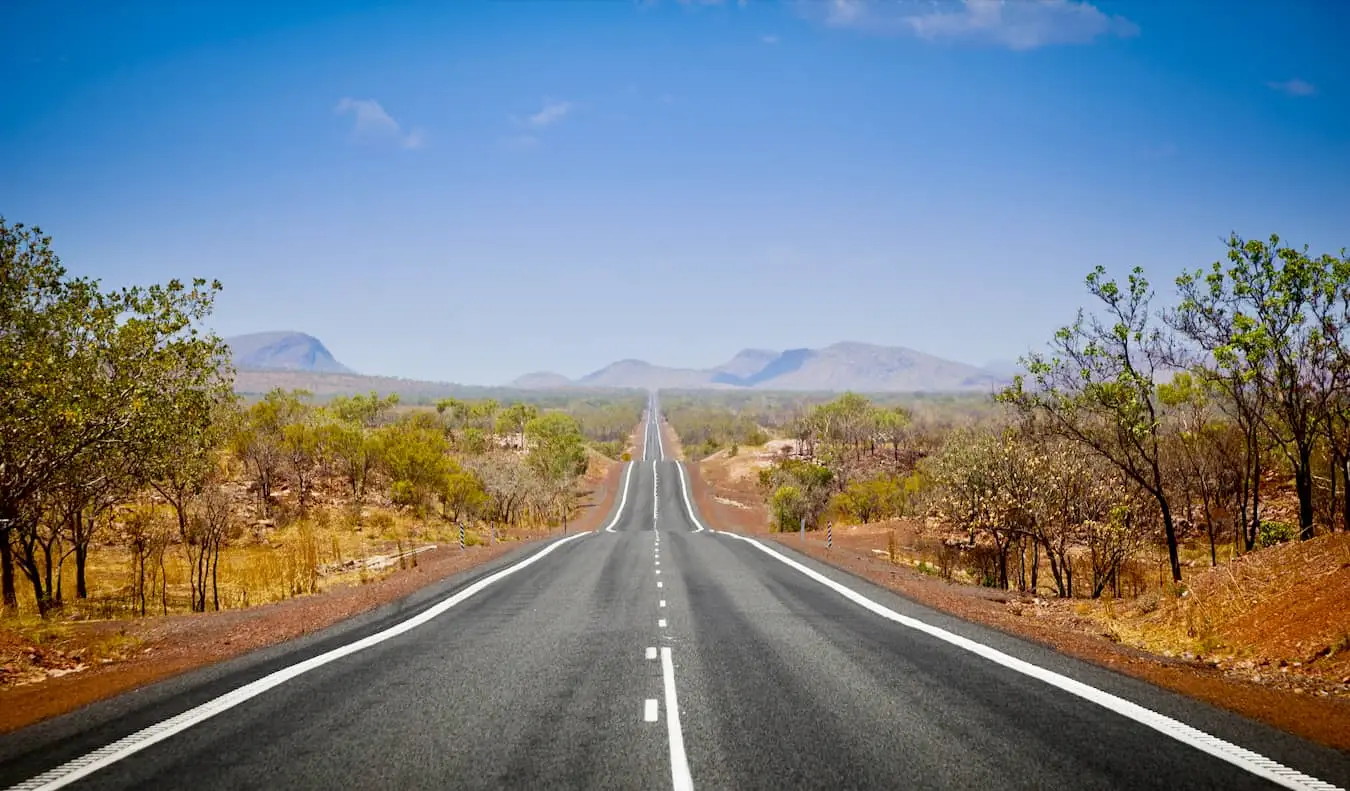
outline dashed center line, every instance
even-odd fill
[[[666,619],[658,619],[658,628],[664,628],[668,625]]]
[[[657,656],[657,650],[655,646],[646,648],[646,659],[651,660],[655,659]]]
[[[646,699],[644,707],[644,722],[656,722],[658,718],[658,703],[657,699]]]
[[[659,581],[657,583],[657,587],[660,588],[664,587],[663,586],[663,582]]]
[[[659,601],[659,607],[664,608],[666,607],[666,600],[663,599]]]

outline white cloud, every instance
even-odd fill
[[[774,45],[779,43],[779,36],[772,34],[767,34],[760,37],[761,42],[767,45]]]
[[[1269,81],[1266,83],[1267,87],[1287,94],[1291,96],[1309,96],[1317,93],[1317,88],[1310,83],[1301,79],[1295,78],[1285,81]]]
[[[333,111],[339,114],[350,114],[354,117],[353,136],[363,138],[392,140],[402,147],[412,149],[420,148],[425,142],[424,131],[416,128],[405,132],[400,124],[386,112],[378,101],[371,99],[354,99],[345,96],[337,104]]]
[[[1084,0],[931,0],[922,3],[915,0],[831,0],[824,12],[823,21],[830,26],[881,35],[908,35],[926,39],[964,39],[1002,46],[1015,50],[1029,50],[1052,45],[1089,43],[1103,36],[1130,37],[1138,34],[1139,27],[1122,16],[1108,15]],[[818,5],[807,0],[806,12],[819,16]]]
[[[529,124],[537,128],[542,128],[551,125],[564,119],[572,109],[571,102],[546,100],[542,109],[528,118]]]

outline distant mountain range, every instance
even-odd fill
[[[750,389],[807,391],[912,392],[990,392],[1009,382],[1015,367],[1007,363],[993,363],[983,367],[947,360],[903,347],[890,347],[843,341],[820,349],[799,348],[787,350],[745,349],[721,365],[704,369],[664,367],[635,359],[620,360],[575,380],[550,371],[526,374],[505,386],[514,390],[602,389],[615,388],[660,389]],[[339,363],[319,339],[301,332],[279,331],[243,335],[225,339],[239,373],[235,387],[242,392],[261,392],[274,386],[303,387],[319,392],[353,392],[371,388],[439,394],[443,388],[460,388],[464,386],[361,376]]]
[[[1011,380],[1011,370],[1006,364],[985,368],[935,357],[906,347],[889,347],[853,342],[841,342],[819,349],[800,348],[783,351],[745,349],[724,364],[706,369],[671,368],[633,359],[621,360],[573,381],[553,372],[537,372],[518,378],[508,386],[521,389],[575,387],[641,388],[650,389],[752,388],[770,390],[892,392],[960,392],[993,391]]]
[[[234,366],[240,370],[287,371],[348,374],[355,373],[337,361],[325,346],[316,338],[305,333],[290,331],[276,331],[241,335],[225,339],[226,344],[230,347]]]

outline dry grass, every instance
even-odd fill
[[[419,519],[408,514],[378,509],[364,518],[345,509],[314,510],[311,515],[280,528],[251,531],[222,551],[216,572],[220,609],[249,607],[319,592],[334,585],[367,583],[400,568],[417,565],[413,550],[435,544],[458,544],[458,529],[437,518]],[[131,553],[119,546],[103,545],[92,548],[85,573],[90,597],[83,601],[74,599],[74,558],[68,558],[62,570],[65,603],[58,619],[93,620],[138,616],[140,603],[133,597],[134,579]],[[165,552],[163,568],[163,599],[156,581],[154,595],[147,597],[147,614],[190,612],[189,563],[183,546],[174,543]],[[20,612],[36,612],[32,588],[19,578]],[[486,525],[466,530],[466,545],[487,544],[490,539]],[[7,617],[0,626],[14,628],[29,616]],[[501,540],[510,540],[510,536],[499,533]]]
[[[1199,656],[1221,661],[1245,660],[1249,663],[1303,666],[1316,663],[1350,670],[1346,650],[1350,643],[1350,535],[1340,533],[1254,552],[1211,569],[1195,570],[1184,589],[1147,594],[1127,604],[1096,604],[1089,615],[1108,625],[1122,641],[1165,655]]]

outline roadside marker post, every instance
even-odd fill
[[[832,549],[832,522],[827,522],[827,549]]]
[[[805,517],[802,517],[800,523],[800,537],[803,544],[805,540]]]
[[[462,552],[466,549],[465,534],[465,530],[462,522],[458,524],[459,530],[459,546]]]

